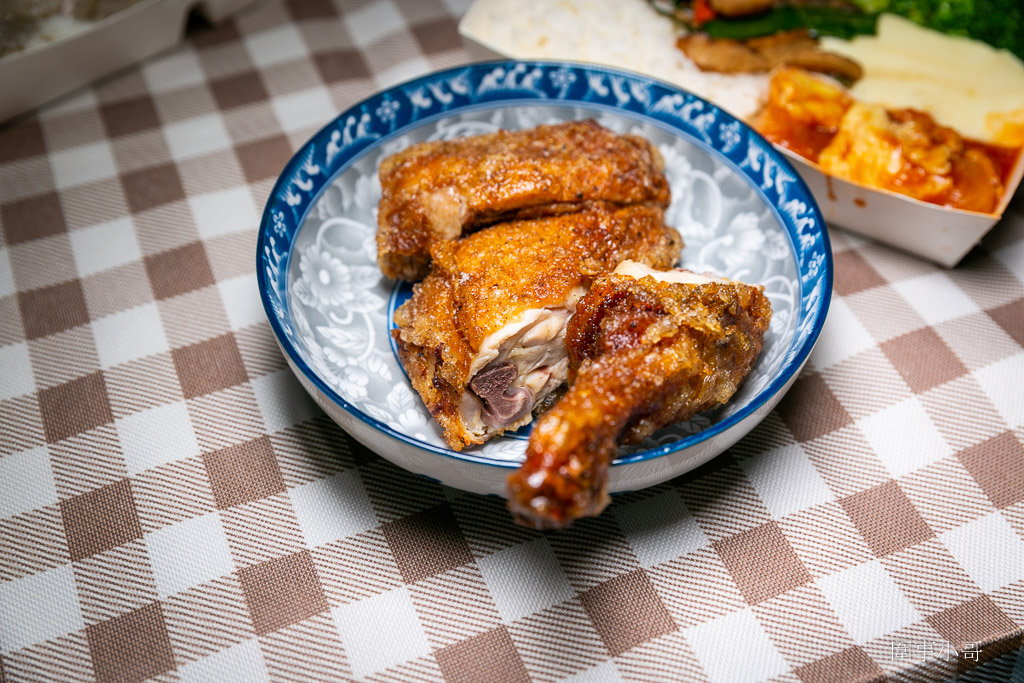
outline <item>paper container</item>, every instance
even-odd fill
[[[1006,191],[995,213],[989,214],[958,210],[924,202],[896,193],[867,186],[827,175],[815,164],[792,152],[776,145],[791,161],[811,190],[828,224],[863,235],[948,267],[954,267],[1001,217],[1020,182],[1024,168],[1024,155],[1020,155],[1008,181]]]
[[[0,123],[120,69],[174,46],[181,39],[189,10],[195,6],[195,0],[145,0],[93,24],[84,30],[48,44],[35,47],[0,58]],[[211,22],[219,22],[252,0],[208,0],[200,6]]]
[[[948,267],[954,267],[1001,217],[1020,183],[1024,168],[1024,154],[1018,156],[1017,163],[1007,183],[1006,192],[995,213],[986,214],[957,210],[924,202],[899,194],[827,176],[815,164],[783,148],[776,145],[792,162],[811,190],[830,226],[843,228]],[[485,23],[481,19],[488,0],[476,0],[459,24],[459,31],[471,55],[476,59],[527,59],[528,55],[516,54],[492,43],[487,36]]]

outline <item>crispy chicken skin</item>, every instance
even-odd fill
[[[416,144],[383,160],[378,171],[383,193],[379,207],[377,241],[379,265],[385,276],[415,281],[427,274],[431,248],[439,241],[454,239],[476,228],[503,220],[533,218],[579,210],[587,202],[604,201],[620,204],[648,203],[665,208],[670,200],[670,188],[662,170],[664,161],[650,142],[635,135],[618,135],[589,119],[519,131],[503,131],[460,139]]]
[[[499,224],[455,241],[434,243],[431,274],[414,287],[413,296],[395,312],[395,337],[402,363],[413,385],[444,432],[445,440],[457,451],[529,422],[533,406],[565,382],[567,369],[564,328],[578,300],[597,276],[607,273],[628,258],[659,268],[668,268],[678,259],[683,242],[675,230],[664,225],[664,211],[652,206],[619,207],[598,203],[581,212]]]
[[[566,340],[569,357],[569,390],[534,426],[523,465],[508,478],[508,504],[519,523],[536,528],[563,528],[579,517],[597,515],[608,503],[607,472],[619,444],[640,441],[660,428],[726,402],[755,363],[771,318],[771,306],[762,288],[678,271],[657,274],[635,264],[624,264],[614,273],[598,279],[579,303],[568,325]]]

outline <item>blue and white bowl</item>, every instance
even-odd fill
[[[764,286],[775,311],[762,354],[750,375],[728,405],[663,430],[641,444],[622,449],[610,472],[610,491],[635,490],[667,480],[705,463],[749,432],[782,398],[803,366],[822,328],[832,291],[832,258],[822,216],[800,177],[772,146],[740,121],[697,96],[636,74],[577,64],[540,62],[496,62],[466,66],[432,74],[378,93],[344,112],[307,142],[284,169],[264,210],[258,244],[258,280],[264,308],[290,367],[313,398],[349,434],[385,458],[406,469],[467,491],[503,495],[505,478],[524,456],[528,428],[461,452],[451,451],[403,372],[388,334],[394,310],[408,295],[411,286],[386,279],[376,266],[376,213],[381,191],[377,171],[381,159],[413,143],[592,117],[612,130],[642,134],[660,148],[674,197],[666,219],[686,240],[681,265]]]

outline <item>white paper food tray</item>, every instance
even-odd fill
[[[0,123],[125,67],[169,48],[178,43],[184,32],[187,16],[191,8],[196,7],[196,0],[144,0],[95,23],[81,31],[47,44],[29,48],[0,58]],[[219,22],[253,0],[206,0],[198,7],[211,22]]]

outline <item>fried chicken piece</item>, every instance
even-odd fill
[[[431,247],[438,241],[454,239],[479,227],[504,220],[534,218],[579,210],[586,203],[599,200],[621,204],[648,203],[664,208],[670,203],[670,188],[662,171],[664,162],[655,147],[639,136],[616,134],[590,119],[520,131],[504,131],[454,140],[419,143],[383,160],[378,170],[383,192],[379,208],[377,240],[379,266],[387,277],[418,281],[427,274]]]
[[[611,275],[598,279],[579,303],[567,327],[570,389],[534,426],[523,465],[508,478],[508,504],[519,523],[536,528],[564,528],[577,518],[598,514],[608,504],[607,471],[620,443],[636,443],[668,424],[685,420],[729,400],[756,360],[771,318],[771,306],[762,288],[678,270],[660,273],[638,264],[624,263]]]
[[[583,212],[496,225],[456,241],[435,243],[431,274],[414,288],[413,296],[395,312],[395,336],[401,361],[415,389],[443,429],[446,440],[456,451],[530,422],[532,408],[564,383],[567,372],[565,325],[594,278],[609,272],[624,259],[634,259],[658,268],[668,268],[678,259],[683,242],[675,230],[665,226],[663,210],[649,206],[616,207],[598,204]]]

